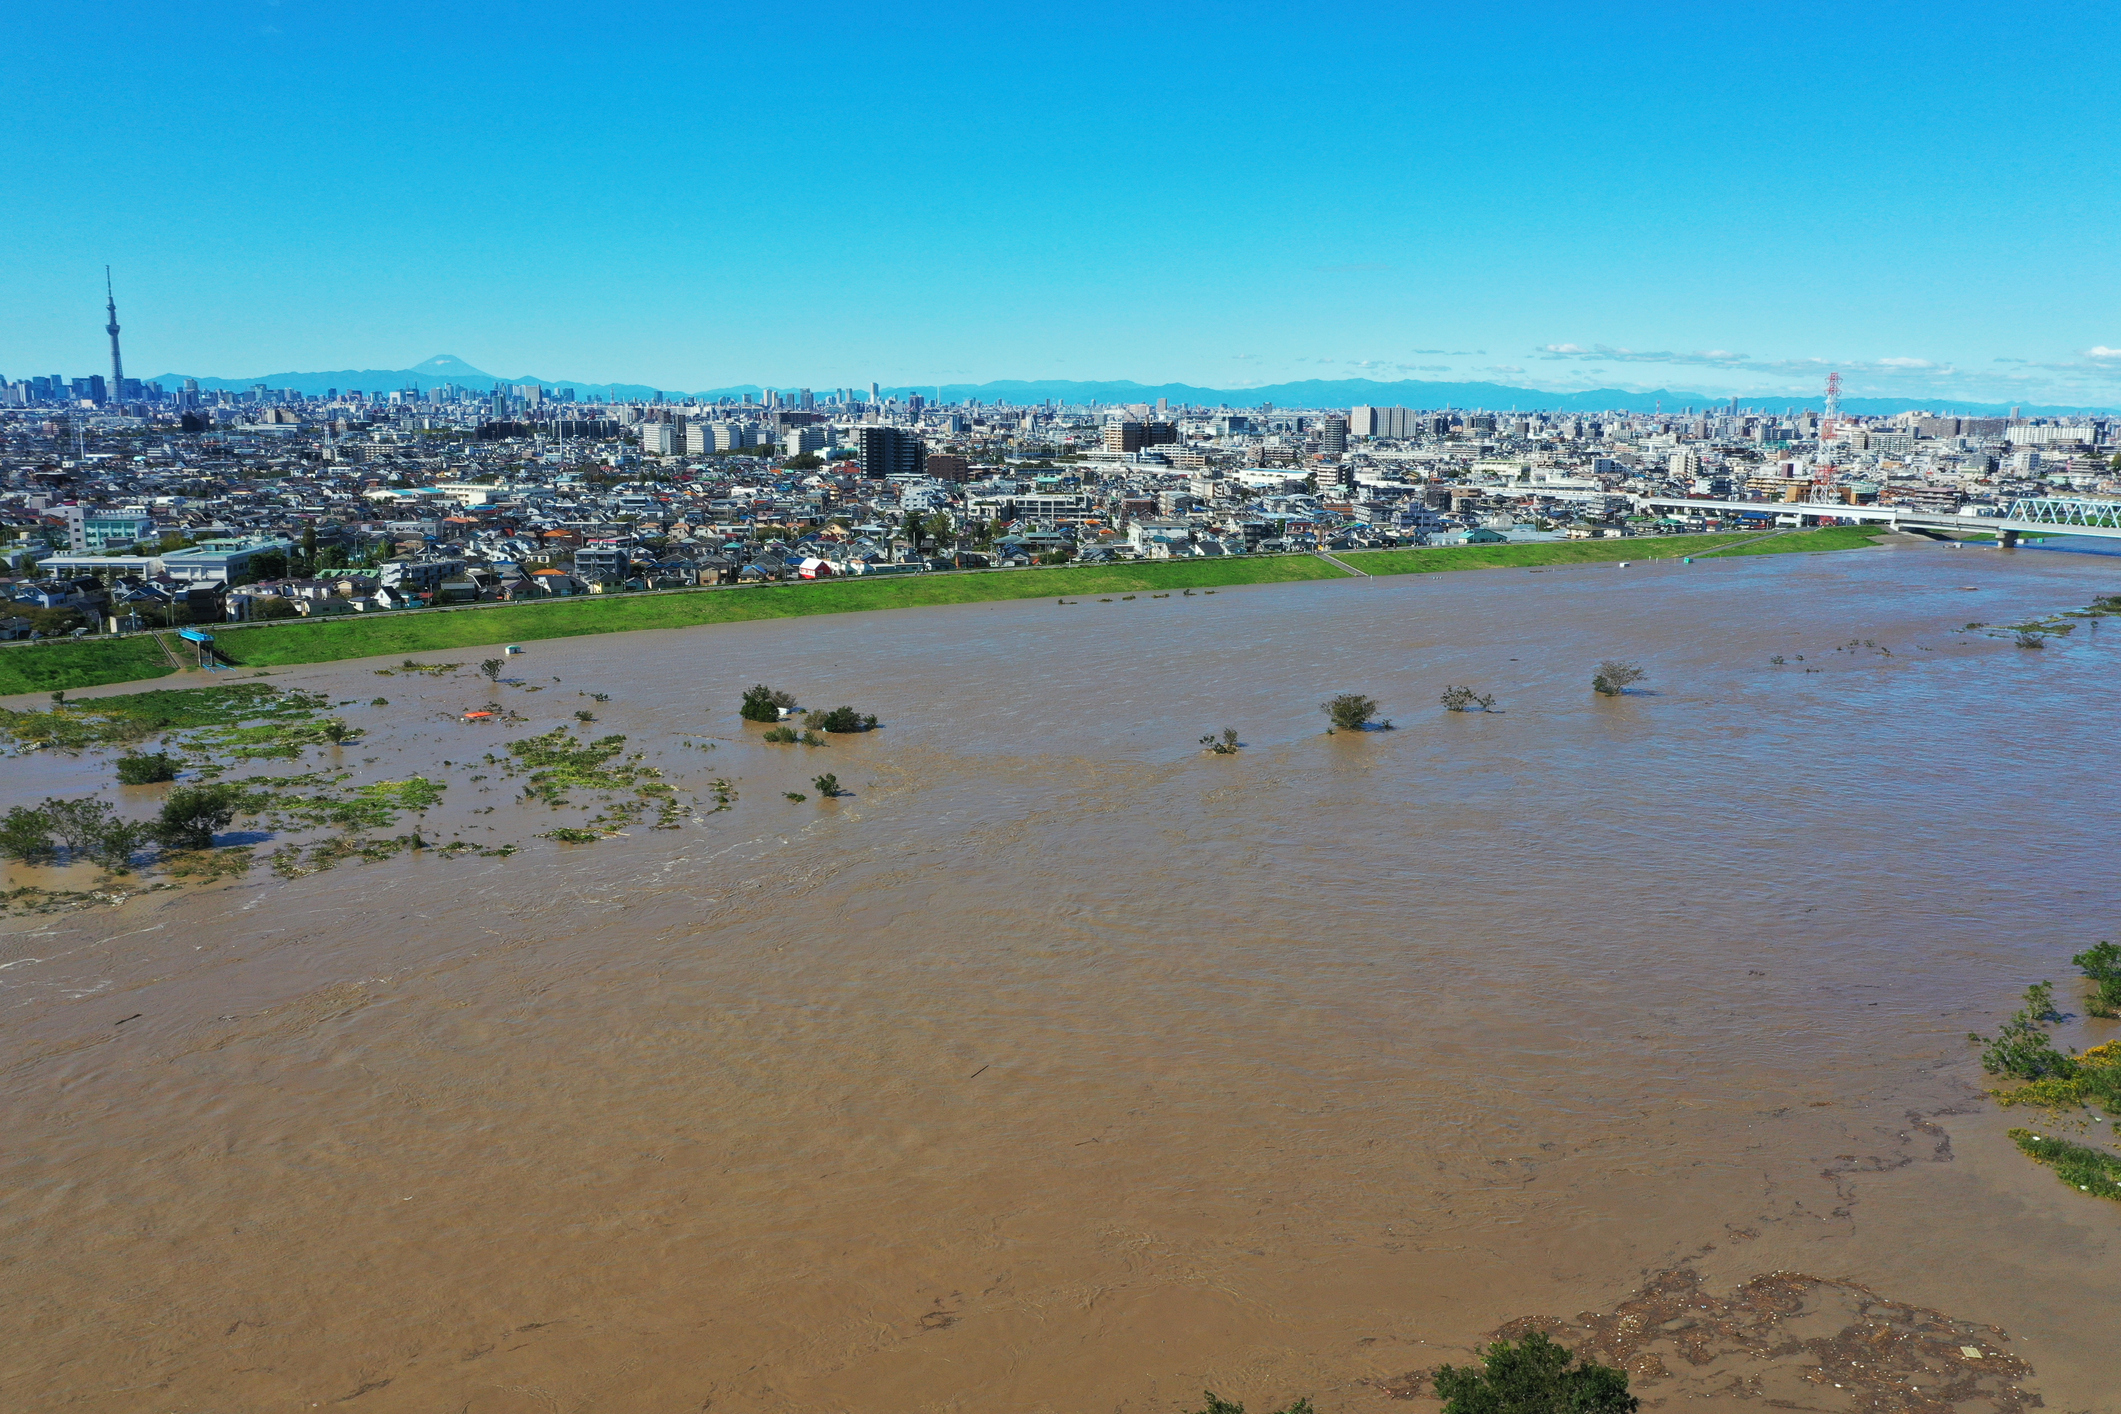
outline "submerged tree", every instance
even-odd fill
[[[1611,697],[1621,695],[1630,685],[1648,678],[1647,671],[1639,665],[1627,661],[1608,659],[1598,665],[1592,681],[1593,690],[1602,695]]]
[[[1636,1414],[1641,1402],[1629,1393],[1626,1372],[1586,1360],[1572,1365],[1572,1352],[1535,1329],[1516,1345],[1499,1340],[1482,1351],[1483,1369],[1440,1367],[1434,1378],[1435,1393],[1445,1401],[1443,1414]]]
[[[2109,941],[2103,941],[2093,947],[2073,956],[2070,960],[2093,986],[2087,1001],[2087,1010],[2094,1016],[2112,1019],[2121,1009],[2121,948]]]
[[[1487,712],[1493,709],[1496,699],[1492,694],[1482,694],[1467,686],[1447,685],[1441,696],[1442,705],[1448,710],[1458,712]]]
[[[878,718],[872,714],[861,714],[851,707],[845,705],[827,710],[814,710],[805,715],[805,723],[807,727],[835,733],[854,733],[874,729],[878,723]]]
[[[2024,995],[2027,1005],[2011,1015],[1992,1038],[1969,1032],[1969,1041],[1985,1046],[1980,1059],[1984,1071],[2029,1080],[2057,1077],[2066,1079],[2078,1073],[2077,1059],[2056,1049],[2042,1023],[2061,1019],[2054,1005],[2052,984],[2043,981],[2028,988]]]
[[[773,689],[763,684],[758,684],[743,694],[739,715],[747,721],[778,722],[783,708],[794,709],[798,700],[790,693]]]
[[[165,752],[127,754],[118,758],[116,765],[119,783],[131,785],[159,783],[174,780],[182,763]]]
[[[1215,1394],[1212,1390],[1204,1391],[1206,1405],[1196,1414],[1246,1414],[1242,1403],[1224,1400]],[[1274,1414],[1314,1414],[1313,1407],[1307,1397],[1303,1397]]]
[[[1378,710],[1374,700],[1364,695],[1353,693],[1343,693],[1320,705],[1320,710],[1326,714],[1336,730],[1359,731],[1364,729]]]
[[[0,855],[24,861],[41,859],[56,852],[50,821],[42,809],[30,806],[16,806],[0,817]]]
[[[178,788],[170,793],[153,828],[156,840],[169,849],[202,849],[211,847],[214,833],[228,826],[244,799],[244,792],[235,784],[214,783]]]

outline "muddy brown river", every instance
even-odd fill
[[[1830,555],[1502,571],[861,614],[530,644],[504,697],[523,725],[465,725],[478,649],[457,676],[377,678],[377,661],[282,670],[271,681],[326,691],[368,736],[307,763],[449,783],[422,834],[523,845],[512,858],[415,854],[283,880],[269,872],[0,923],[0,1408],[185,1414],[349,1408],[355,1413],[1183,1411],[1208,1387],[1261,1413],[1308,1394],[1321,1414],[1434,1408],[1419,1375],[1527,1316],[1600,1332],[1654,1408],[1894,1411],[2120,1410],[2121,1207],[2071,1191],[2012,1149],[1965,1039],[2115,926],[2118,620],[2089,620],[2041,651],[1960,628],[2077,608],[2121,585],[2113,558],[1909,544]],[[536,838],[563,819],[476,763],[506,740],[570,723],[594,691],[598,731],[624,732],[688,797],[730,781],[732,808],[589,845]],[[817,748],[763,745],[735,708],[756,681],[880,715],[882,729]],[[0,760],[0,807],[107,784],[108,758],[41,753]],[[1318,703],[1349,689],[1375,696],[1397,731],[1326,735]],[[1608,701],[1587,688],[1599,658],[1641,661],[1644,691]],[[1877,1328],[1929,1340],[1927,1364],[1885,1372]],[[1436,699],[1453,682],[1496,694],[1494,714],[1446,714]],[[2060,1035],[2078,1046],[2114,1037],[2116,1023],[2072,1021]],[[1210,756],[1196,739],[1229,725],[1243,750]],[[821,801],[808,782],[828,770],[851,794]],[[17,867],[13,882],[90,876]]]

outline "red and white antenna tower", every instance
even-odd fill
[[[1825,419],[1829,421],[1837,421],[1840,415],[1841,378],[1838,371],[1832,371],[1827,375],[1825,395]]]

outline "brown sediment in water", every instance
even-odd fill
[[[1309,1393],[1322,1412],[1394,1408],[1386,1382],[1450,1360],[1525,1312],[1616,1312],[1681,1268],[1725,1294],[1768,1272],[1814,1272],[1823,1352],[1866,1320],[1918,1332],[1882,1300],[2013,1333],[2014,1387],[2075,1410],[2107,1397],[2108,1311],[2121,1294],[2108,1205],[2066,1191],[2009,1146],[1964,1043],[2106,922],[2115,777],[2103,744],[2112,672],[2096,628],[2038,656],[1964,635],[1966,556],[1910,548],[1835,559],[1321,584],[1136,603],[1124,630],[1035,602],[542,644],[515,667],[565,688],[504,699],[527,720],[508,732],[455,720],[477,685],[399,677],[388,709],[345,708],[366,739],[309,756],[370,779],[447,781],[422,836],[522,846],[507,859],[429,849],[280,879],[260,863],[244,877],[0,925],[2,1402],[12,1409],[698,1410],[1183,1410],[1207,1385],[1260,1409]],[[569,846],[536,837],[601,808],[525,802],[477,758],[571,720],[580,687],[608,693],[596,715],[690,799],[732,798],[677,828]],[[802,752],[759,744],[734,717],[740,692],[762,679],[880,714],[884,728]],[[1998,555],[1981,612],[1995,620],[2083,602],[2098,564]],[[1739,1375],[1770,1331],[1725,1295],[1698,1368],[1651,1340],[1675,1404],[1700,1369]],[[9,758],[0,807],[109,779],[107,762]],[[1316,703],[1342,690],[1373,695],[1400,730],[1324,737]],[[1644,661],[1656,694],[1593,700],[1589,669],[1609,655]],[[344,664],[274,678],[365,704],[377,664]],[[1434,710],[1444,681],[1498,692],[1507,716]],[[1247,743],[1234,757],[1199,752],[1200,733],[1232,724]],[[829,770],[853,795],[787,802]],[[1802,652],[1829,670],[1802,677],[1767,662]],[[1854,637],[1892,644],[1893,656],[1831,653]]]
[[[1660,1273],[1611,1310],[1582,1312],[1573,1321],[1550,1317],[1519,1318],[1492,1332],[1492,1340],[1520,1341],[1536,1330],[1570,1349],[1580,1359],[1626,1370],[1632,1392],[1653,1410],[1679,1401],[1698,1409],[1703,1402],[1757,1402],[1772,1408],[1847,1411],[1853,1414],[2020,1414],[2043,1404],[2023,1383],[2035,1373],[2002,1329],[1891,1300],[1858,1283],[1785,1271],[1757,1275],[1724,1297],[1713,1294],[1696,1271],[1680,1268]],[[1428,1390],[1434,1370],[1418,1370],[1378,1384],[1393,1399],[1416,1399]]]

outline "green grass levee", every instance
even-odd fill
[[[587,596],[529,604],[363,616],[218,631],[216,647],[239,666],[277,666],[634,630],[667,629],[787,617],[1018,599],[1133,593],[1341,578],[1344,572],[1311,556],[1279,556],[929,575],[860,577],[813,582],[644,594]]]
[[[1372,575],[1416,574],[1487,568],[1516,568],[1624,561],[1666,560],[1687,557],[1795,553],[1857,548],[1871,544],[1877,528],[1832,527],[1762,537],[1755,531],[1709,534],[1344,552],[1338,558]]]
[[[844,579],[802,583],[580,597],[531,603],[356,615],[215,629],[216,646],[226,661],[242,667],[284,666],[586,635],[850,612],[1040,598],[1073,598],[1347,578],[1343,570],[1313,555],[1282,555]],[[1839,527],[1761,537],[1755,532],[1341,553],[1347,563],[1375,577],[1460,570],[1838,550],[1868,545],[1875,529]],[[0,695],[52,691],[163,677],[174,670],[150,636],[142,636],[11,647],[0,652]]]
[[[145,680],[168,675],[176,670],[149,635],[131,637],[31,644],[0,652],[0,695],[57,691],[104,684]]]

